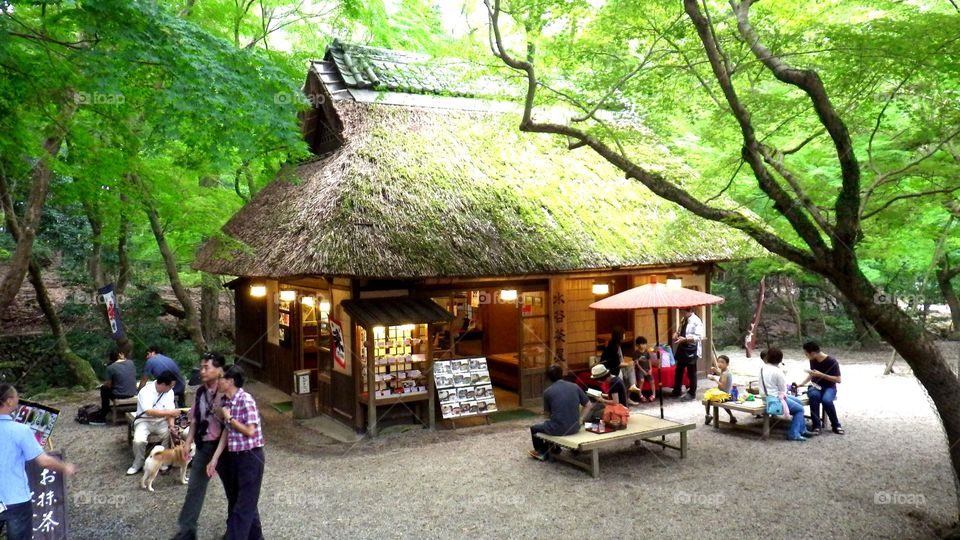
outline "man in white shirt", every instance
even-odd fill
[[[672,397],[680,397],[684,372],[686,371],[688,378],[687,394],[683,396],[683,400],[696,399],[697,381],[697,366],[698,360],[701,355],[701,344],[704,334],[704,327],[701,319],[697,316],[693,307],[686,307],[681,310],[683,316],[673,340],[676,364],[674,388],[671,394]]]
[[[149,383],[141,389],[137,396],[138,402],[134,429],[133,446],[134,460],[132,466],[126,471],[126,475],[134,475],[141,471],[145,460],[145,453],[149,435],[154,434],[160,435],[162,439],[161,444],[168,446],[169,438],[175,427],[175,420],[179,414],[179,410],[175,408],[174,395],[172,390],[177,378],[172,372],[166,371],[159,375],[154,383]]]

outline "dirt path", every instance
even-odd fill
[[[838,407],[847,435],[826,434],[805,443],[786,442],[778,430],[771,441],[761,442],[756,435],[703,427],[703,407],[697,403],[667,402],[667,416],[699,423],[690,436],[690,458],[681,462],[676,453],[624,445],[601,454],[601,479],[594,481],[581,471],[559,463],[541,463],[525,457],[529,442],[528,422],[509,422],[454,431],[415,431],[343,445],[297,427],[288,417],[264,407],[267,464],[260,506],[267,538],[449,538],[640,537],[654,534],[663,538],[726,537],[935,538],[934,529],[948,525],[956,516],[957,506],[943,432],[925,394],[910,374],[881,377],[885,356],[869,359],[850,356],[844,367]],[[158,478],[153,494],[139,489],[138,478],[123,476],[131,460],[124,429],[83,426],[68,421],[55,429],[56,442],[82,470],[69,484],[69,510],[72,539],[170,538],[185,491],[171,475]],[[220,483],[212,482],[201,520],[202,538],[219,538],[224,530],[225,502]],[[748,379],[753,360],[734,357],[734,369]],[[788,354],[788,370],[800,369],[801,363],[796,352]],[[71,418],[77,403],[67,403],[64,418]],[[657,408],[646,404],[640,408],[654,414]]]

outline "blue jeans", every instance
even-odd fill
[[[8,540],[30,540],[33,535],[32,525],[33,509],[31,500],[27,502],[9,505],[6,511],[0,513],[0,531],[2,531],[2,525],[6,523],[6,532]]]
[[[796,397],[788,395],[786,398],[787,407],[791,415],[791,423],[789,428],[787,437],[790,439],[795,439],[801,436],[804,430],[805,425],[804,412],[804,407],[802,404]]]
[[[833,429],[841,427],[834,404],[837,391],[835,387],[826,388],[822,390],[810,387],[807,392],[809,400],[812,422],[814,429],[822,429],[821,421],[820,408],[821,404],[829,419]]]

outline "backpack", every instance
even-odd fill
[[[94,404],[87,404],[89,405],[84,405],[78,408],[75,420],[81,424],[89,424],[91,420],[100,416],[101,410],[100,405]]]

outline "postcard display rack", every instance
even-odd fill
[[[426,332],[426,325],[407,325],[383,327],[379,326],[372,329],[372,339],[369,339],[366,331],[363,327],[357,326],[360,346],[361,370],[362,380],[367,382],[367,391],[361,394],[361,401],[367,403],[369,408],[368,423],[373,435],[376,433],[375,406],[427,401],[431,397],[428,376],[430,369],[430,354],[420,354],[421,347],[425,349],[428,342],[419,336],[424,336]],[[429,422],[432,428],[432,414]],[[370,361],[373,367],[368,370]]]
[[[442,418],[453,419],[486,414],[497,410],[496,404],[486,358],[469,358],[434,362],[434,376],[438,394]]]

